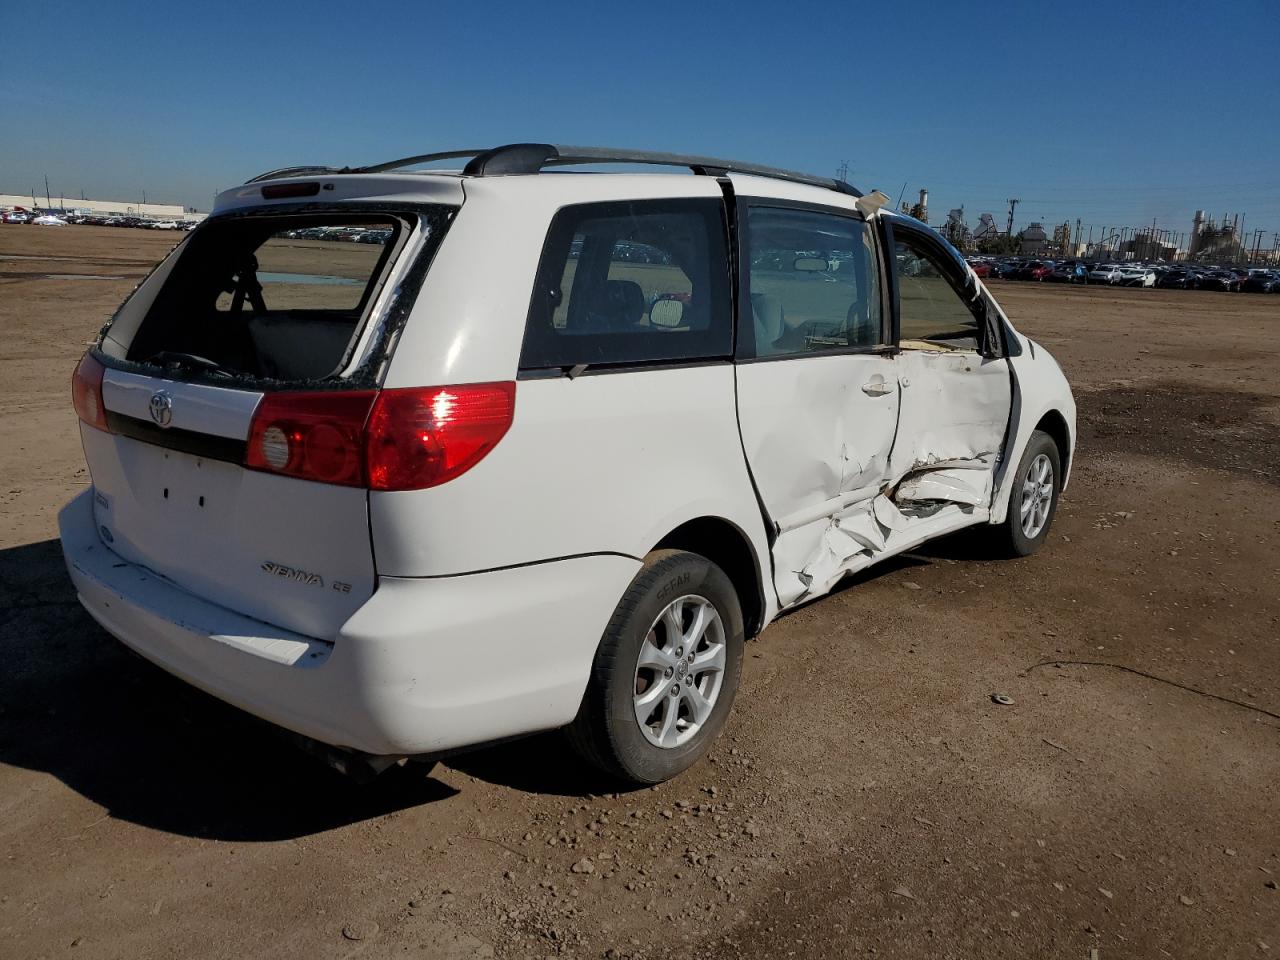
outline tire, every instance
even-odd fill
[[[688,769],[704,755],[723,729],[738,687],[746,635],[739,597],[727,575],[707,558],[688,552],[664,549],[650,554],[619,602],[605,630],[593,662],[588,684],[578,715],[568,728],[570,742],[582,757],[611,776],[643,785],[661,783]],[[694,638],[695,649],[685,651],[682,644],[696,632],[695,621],[705,629]],[[711,709],[699,720],[694,713],[709,701]],[[679,635],[671,625],[679,615],[685,633]],[[644,727],[638,714],[651,709]],[[716,679],[717,650],[723,656]],[[667,745],[660,745],[651,738],[667,739]],[[652,667],[640,664],[642,651],[647,661]],[[666,696],[673,688],[681,692]]]
[[[1022,455],[1013,478],[1013,488],[1005,521],[992,529],[996,547],[1002,555],[1013,557],[1026,557],[1037,551],[1047,538],[1057,508],[1062,482],[1061,459],[1056,443],[1047,433],[1038,430],[1033,432]],[[1050,487],[1042,514],[1032,515],[1031,521],[1024,526],[1028,501],[1023,491],[1031,479],[1030,475],[1034,467],[1039,477],[1042,469],[1040,457],[1046,460],[1051,474],[1046,480]],[[1033,503],[1027,510],[1038,510],[1045,495],[1043,487],[1038,500],[1035,494],[1029,494]]]

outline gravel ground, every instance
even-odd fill
[[[7,957],[426,957],[1089,957],[1246,957],[1280,955],[1280,738],[1280,348],[1280,297],[994,283],[993,290],[1019,326],[1055,352],[1078,392],[1081,434],[1075,472],[1046,549],[1028,561],[986,562],[963,536],[889,562],[777,622],[750,645],[734,718],[710,758],[672,784],[627,793],[581,768],[556,734],[467,755],[429,771],[409,765],[360,788],[295,752],[265,727],[130,656],[78,609],[55,543],[56,510],[87,482],[68,396],[69,375],[84,344],[175,236],[138,231],[0,226],[0,321],[4,328],[0,468],[0,953]]]

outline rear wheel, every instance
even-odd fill
[[[1047,433],[1037,430],[1031,436],[1016,470],[1007,515],[1003,524],[992,529],[1001,553],[1016,557],[1027,556],[1035,552],[1046,539],[1055,513],[1061,486],[1061,461],[1056,443]]]
[[[653,784],[672,778],[695,763],[709,748],[722,729],[732,705],[740,674],[745,634],[740,602],[729,578],[718,566],[698,554],[668,550],[652,553],[621,599],[601,639],[579,714],[569,728],[570,741],[582,756],[609,774],[638,783]]]

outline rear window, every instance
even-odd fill
[[[721,202],[692,199],[574,205],[561,210],[552,222],[538,271],[521,358],[522,370],[674,362],[727,357],[733,352],[728,259]]]
[[[339,371],[348,360],[369,309],[385,281],[392,258],[408,231],[409,221],[399,217],[331,214],[284,217],[250,216],[208,222],[185,242],[138,324],[123,360],[210,375],[300,381],[323,379]]]

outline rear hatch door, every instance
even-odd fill
[[[103,399],[111,434],[82,424],[83,442],[95,489],[95,517],[103,540],[125,560],[137,563],[192,593],[229,608],[309,636],[330,639],[374,590],[375,574],[368,526],[367,491],[250,470],[241,466],[249,426],[261,393],[146,377],[109,369],[103,379]],[[161,428],[151,415],[153,407],[161,419],[168,415],[168,425]]]
[[[402,211],[385,205],[347,203],[336,209],[253,209],[213,218],[188,237],[123,306],[101,337],[94,357],[103,363],[102,398],[107,430],[82,422],[83,445],[95,488],[95,516],[101,538],[124,560],[139,564],[205,600],[312,637],[330,639],[375,589],[375,571],[368,519],[368,494],[358,480],[346,486],[244,466],[252,419],[264,397],[298,393],[336,396],[375,390],[397,329],[408,317],[422,274],[456,207],[420,203]]]

